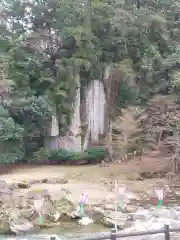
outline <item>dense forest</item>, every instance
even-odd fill
[[[131,150],[119,145],[124,142],[124,138],[132,140],[131,131],[134,135],[134,141],[143,141],[145,134],[142,129],[142,124],[126,115],[126,110],[130,107],[141,109],[148,104],[155,95],[174,96],[178,107],[180,88],[180,47],[179,43],[180,33],[180,1],[176,0],[68,0],[38,0],[34,1],[18,0],[4,0],[0,6],[0,94],[1,98],[0,115],[0,136],[1,142],[0,163],[12,163],[47,160],[54,161],[69,159],[86,159],[90,160],[103,157],[106,153],[106,147],[119,147],[122,155]],[[61,147],[65,137],[76,138],[80,146],[75,148]],[[97,142],[105,138],[105,148],[99,147],[93,148],[91,142]],[[116,132],[123,132],[122,128],[128,130],[122,139]],[[172,127],[178,129],[178,118]],[[57,126],[53,133],[51,125]],[[140,140],[137,136],[142,136],[142,131],[144,135]],[[121,125],[122,122],[126,122],[126,126]]]

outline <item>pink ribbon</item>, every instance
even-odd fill
[[[79,200],[80,204],[85,204],[87,202],[88,192],[82,192],[80,195],[80,202]]]

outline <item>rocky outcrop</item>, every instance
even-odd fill
[[[50,227],[54,226],[54,224],[63,220],[66,218],[66,220],[71,220],[70,212],[74,211],[75,207],[73,203],[65,197],[63,192],[59,195],[59,199],[55,201],[52,200],[52,198],[47,189],[34,189],[30,190],[25,194],[17,196],[13,194],[13,190],[11,191],[6,183],[4,183],[3,187],[0,191],[0,233],[4,234],[8,233],[12,233],[18,235],[25,232],[34,231],[40,229],[38,228]],[[43,222],[40,222],[39,217],[40,219],[39,212],[38,213],[33,203],[37,200],[41,200],[42,202],[41,214],[43,218]],[[28,186],[23,181],[23,184],[17,184],[17,188],[21,189],[22,186],[26,188]],[[12,187],[12,183],[10,186]]]
[[[0,233],[4,234],[9,233],[18,235],[22,233],[32,232],[37,232],[44,228],[51,228],[56,226],[73,221],[78,224],[85,225],[91,224],[92,222],[103,225],[108,228],[114,227],[115,225],[120,229],[124,229],[133,226],[137,218],[136,212],[138,212],[141,205],[142,200],[146,201],[149,200],[148,196],[155,193],[151,193],[146,195],[135,194],[127,189],[123,195],[124,202],[123,206],[118,205],[119,198],[117,198],[117,208],[115,209],[114,205],[116,196],[114,193],[108,192],[109,196],[95,203],[90,197],[84,208],[84,216],[80,211],[78,199],[73,198],[73,194],[65,183],[66,181],[59,182],[59,178],[47,178],[46,181],[42,179],[31,181],[22,181],[23,184],[16,184],[16,186],[11,183],[9,186],[15,186],[11,191],[5,183],[0,185],[0,191],[1,195],[0,202]],[[42,206],[38,211],[33,202],[37,200],[42,200]],[[65,184],[63,189],[61,184]],[[91,190],[88,195],[91,196]],[[43,218],[40,220],[40,215]]]

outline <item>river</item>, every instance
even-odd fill
[[[163,206],[160,208],[155,207],[151,207],[147,209],[140,207],[136,212],[132,213],[134,220],[132,223],[131,227],[121,230],[121,232],[127,232],[127,233],[131,232],[153,230],[157,230],[163,228],[164,224],[166,224],[173,228],[180,228],[180,206],[175,205],[173,206],[169,206],[167,207]],[[59,226],[53,228],[41,230],[41,234],[33,234],[25,236],[10,237],[6,236],[1,236],[0,239],[15,240],[15,239],[22,240],[28,239],[33,240],[48,239],[52,234],[56,234],[59,238],[65,240],[70,239],[75,240],[82,239],[84,240],[90,237],[97,237],[103,236],[110,233],[110,229],[105,228],[101,225],[95,224],[91,224],[87,226],[82,226],[73,222],[71,223],[64,223]],[[141,236],[131,237],[126,237],[122,240],[146,240],[150,239],[155,240],[164,240],[164,234],[156,234],[158,235]],[[171,234],[171,240],[180,240],[180,232]]]

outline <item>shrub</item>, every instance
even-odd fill
[[[106,157],[106,153],[105,148],[101,147],[96,147],[94,148],[90,148],[86,150],[85,151],[85,159],[88,160],[89,163],[95,163],[99,162]]]
[[[76,152],[63,149],[58,149],[56,150],[51,150],[48,160],[49,158],[51,164],[52,163],[57,163],[62,164],[72,160],[73,161],[78,161],[83,160],[85,155],[84,156],[84,152]]]
[[[38,97],[32,96],[34,97],[29,97],[26,99],[17,99],[19,100],[13,102],[10,107],[9,110],[13,119],[17,122],[23,126],[24,130],[23,137],[24,145],[25,149],[26,157],[32,157],[32,154],[36,151],[43,145],[44,139],[48,133],[48,131],[52,118],[53,113],[53,109],[51,105],[48,100],[44,97]]]
[[[24,157],[24,150],[23,137],[24,129],[18,124],[14,122],[14,121],[9,115],[8,111],[1,105],[0,106],[0,162],[1,164],[10,163],[17,163],[21,162]]]
[[[68,160],[73,157],[73,156],[72,152],[64,149],[59,148],[61,149],[53,150],[52,151],[51,149],[50,154],[48,159],[52,161],[49,161],[53,163],[54,161],[58,163],[62,163],[67,161]]]
[[[84,152],[72,152],[72,154],[69,159],[70,160],[78,160],[76,161],[84,160],[85,159],[85,155]]]
[[[42,147],[43,148],[41,148],[33,154],[32,158],[28,159],[28,162],[31,163],[35,163],[37,164],[50,162],[48,160],[50,155],[50,151],[49,150]]]
[[[35,163],[47,163],[47,159],[49,164],[65,164],[70,162],[71,161],[75,164],[79,161],[84,160],[88,160],[88,163],[95,163],[100,162],[104,157],[105,159],[105,150],[104,148],[96,147],[97,148],[92,148],[85,150],[87,151],[76,152],[67,150],[62,148],[54,150],[48,150],[43,148],[39,149],[35,154],[34,152],[33,158],[28,162]]]

